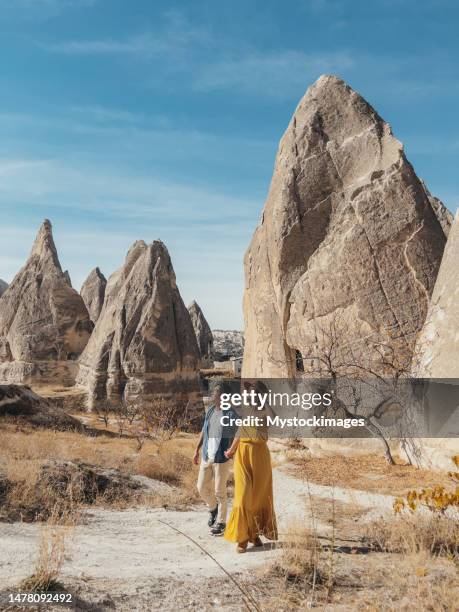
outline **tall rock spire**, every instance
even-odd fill
[[[80,368],[77,384],[88,392],[88,409],[108,404],[115,407],[125,401],[141,401],[144,406],[158,397],[175,399],[192,396],[199,393],[198,374],[200,357],[190,317],[178,290],[174,272],[168,251],[163,243],[156,241],[149,245],[139,240],[129,250],[124,265],[110,276],[107,284],[104,305],[90,340],[80,359]]]
[[[424,321],[446,241],[445,234],[432,207],[428,193],[404,155],[402,144],[394,137],[390,127],[360,95],[336,76],[323,76],[310,87],[300,102],[280,143],[269,193],[261,219],[245,256],[245,344],[243,376],[294,376],[297,369],[318,373],[320,359],[334,335],[333,341],[342,361],[363,360],[376,371],[385,372],[383,352],[394,354],[408,366],[416,337]]]
[[[188,311],[190,315],[201,356],[201,363],[203,367],[209,367],[212,365],[213,357],[213,335],[209,325],[204,315],[202,310],[195,300],[188,307]]]
[[[8,287],[8,282],[7,284],[4,280],[0,279],[0,297],[4,294]]]
[[[107,281],[104,275],[103,275],[98,267],[97,267],[91,271],[91,272],[83,284],[81,289],[80,294],[88,310],[91,320],[95,323],[97,322],[103,306]]]
[[[51,222],[45,220],[39,230],[27,262],[14,278],[5,295],[1,298],[0,319],[0,380],[9,382],[73,384],[77,368],[76,360],[84,348],[89,338],[92,328],[86,308],[79,294],[69,285],[66,275],[62,271],[52,234]]]
[[[425,378],[459,378],[459,214],[457,214],[450,231],[444,255],[436,282],[425,324],[417,341],[413,370],[415,375]]]

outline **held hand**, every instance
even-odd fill
[[[227,459],[231,459],[233,457],[234,453],[235,452],[230,450],[232,449],[228,449],[228,450],[224,452],[224,454]]]
[[[199,450],[196,450],[193,459],[193,463],[196,465],[200,464],[199,463]]]

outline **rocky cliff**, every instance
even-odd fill
[[[80,294],[84,302],[89,313],[90,317],[94,324],[97,322],[104,302],[107,280],[98,267],[97,267],[91,271],[81,288]]]
[[[108,404],[115,407],[125,400],[129,402],[140,400],[145,404],[159,397],[187,396],[198,392],[198,376],[200,356],[190,316],[179,293],[172,264],[167,250],[163,243],[156,241],[149,245],[139,240],[129,250],[124,265],[109,278],[106,289],[104,304],[90,340],[80,359],[80,369],[77,384],[88,392],[88,409]]]
[[[244,350],[244,336],[243,332],[236,330],[213,330],[214,346],[214,356],[217,361],[224,361],[228,360],[232,357],[242,357]]]
[[[86,308],[80,296],[69,284],[66,274],[62,271],[53,239],[51,223],[46,219],[41,226],[29,257],[25,265],[17,274],[6,292],[0,299],[0,381],[10,382],[73,384],[77,370],[77,360],[86,345],[92,329],[92,325]]]
[[[333,76],[324,76],[311,86],[299,104],[280,143],[269,193],[262,216],[245,257],[245,284],[244,307],[246,329],[243,376],[294,376],[297,370],[315,373],[322,372],[323,356],[332,352],[340,364],[361,362],[379,373],[386,371],[385,361],[395,356],[404,368],[409,365],[416,337],[424,322],[444,248],[446,237],[426,189],[405,157],[402,145],[393,135],[390,127],[364,99],[341,80]]]
[[[0,279],[0,297],[1,297],[8,287],[8,282],[7,284],[4,280]]]
[[[198,345],[201,357],[201,363],[202,367],[209,367],[212,365],[213,357],[213,336],[209,325],[203,314],[202,310],[195,300],[188,306],[188,310],[192,322]]]
[[[413,367],[414,372],[418,377],[435,378],[459,378],[459,215],[457,215],[450,231],[439,273],[437,278],[425,324],[418,339]]]

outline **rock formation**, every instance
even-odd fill
[[[212,365],[213,357],[213,336],[209,325],[203,314],[202,310],[195,300],[188,307],[188,311],[190,315],[197,341],[201,357],[201,367],[209,367]]]
[[[85,306],[79,294],[69,286],[67,279],[61,268],[52,235],[51,223],[46,219],[40,229],[27,262],[15,277],[5,294],[0,299],[0,381],[11,382],[73,384],[78,367],[76,361],[88,341],[92,328],[92,324]]]
[[[246,326],[243,376],[283,377],[295,375],[298,370],[316,374],[323,371],[319,361],[333,343],[335,357],[343,363],[363,361],[376,372],[387,372],[384,361],[396,356],[399,367],[409,367],[416,336],[424,322],[446,240],[444,232],[433,209],[428,193],[405,157],[401,143],[394,138],[390,127],[362,97],[341,80],[333,76],[323,76],[310,88],[299,104],[280,143],[270,190],[263,214],[245,257],[245,285],[244,308]]]
[[[95,324],[97,322],[103,306],[107,282],[106,279],[97,266],[91,272],[83,284],[81,288],[80,294],[85,304],[91,319]]]
[[[242,357],[244,349],[244,336],[243,332],[235,330],[213,330],[214,346],[214,352],[215,360],[220,361],[224,361],[228,360],[232,357]]]
[[[413,367],[414,372],[418,377],[433,378],[459,378],[459,215],[457,215],[451,228],[439,272],[435,285],[426,321],[418,339]]]
[[[179,293],[171,261],[166,247],[158,240],[149,245],[139,240],[129,250],[124,265],[110,276],[107,284],[104,304],[93,333],[80,360],[80,370],[77,383],[88,392],[88,408],[93,409],[105,405],[117,406],[124,400],[129,402],[141,399],[144,405],[159,397],[184,397],[198,392],[198,375],[200,356],[190,316]]]
[[[72,287],[72,284],[70,274],[68,270],[65,270],[63,274],[66,281],[69,286]]]
[[[430,203],[439,222],[444,232],[446,237],[448,237],[454,218],[453,214],[447,209],[440,199],[436,197],[431,195],[426,186],[424,182],[425,181],[421,181],[424,188],[428,196]]]
[[[72,417],[61,410],[55,408],[46,401],[46,399],[36,394],[28,387],[14,384],[8,385],[4,385],[0,384],[0,418],[14,419],[16,423],[24,424],[25,423],[38,427],[66,431],[64,430],[84,431],[84,427],[78,419]]]
[[[0,279],[0,297],[1,297],[8,287],[8,282],[7,284],[4,280]]]

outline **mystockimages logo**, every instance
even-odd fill
[[[264,426],[284,429],[287,428],[315,428],[328,427],[349,429],[353,427],[365,427],[365,419],[361,418],[345,418],[345,419],[326,417],[322,416],[318,417],[314,415],[306,418],[298,416],[290,417],[282,417],[278,415],[267,415],[263,417],[256,415],[248,415],[244,417],[233,417],[228,414],[223,414],[220,420],[222,427],[245,427],[260,428]]]

